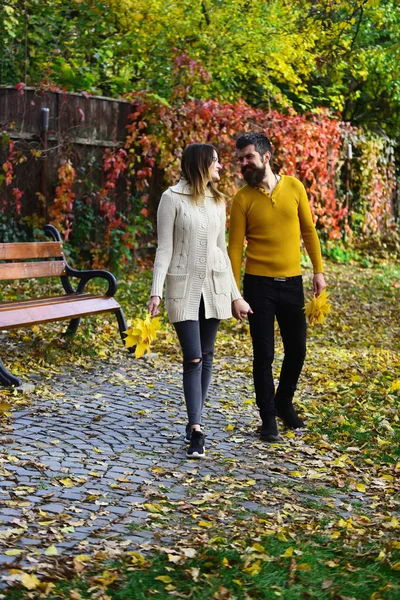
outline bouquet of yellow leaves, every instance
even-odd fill
[[[142,357],[147,352],[150,357],[150,343],[156,339],[157,333],[161,328],[161,317],[151,318],[150,314],[147,314],[145,319],[137,318],[133,321],[133,326],[126,331],[125,345],[128,348],[136,346],[135,353],[135,357],[138,358]]]
[[[325,289],[318,296],[314,296],[312,300],[307,303],[304,308],[306,316],[308,320],[309,325],[312,326],[318,323],[322,324],[325,320],[325,316],[330,313],[331,308],[328,300],[329,292],[328,294]]]

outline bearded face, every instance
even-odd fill
[[[266,175],[266,167],[265,165],[258,167],[252,164],[246,164],[241,167],[241,172],[247,184],[252,187],[256,187],[260,185]]]

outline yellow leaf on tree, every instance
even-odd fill
[[[5,550],[5,555],[10,556],[17,556],[23,553],[23,549],[11,549],[6,551]]]
[[[330,313],[330,306],[328,300],[329,293],[324,290],[318,296],[314,296],[312,300],[307,303],[304,308],[306,316],[308,320],[309,325],[312,326],[318,323],[322,324],[325,320],[325,316]]]

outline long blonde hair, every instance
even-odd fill
[[[215,183],[209,180],[209,170],[213,162],[215,149],[211,144],[204,144],[194,143],[187,146],[182,153],[181,166],[182,175],[187,181],[191,187],[194,200],[197,204],[205,195],[207,188],[209,188],[216,202],[220,202],[224,201],[225,197],[216,187]]]

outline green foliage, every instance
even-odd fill
[[[5,213],[0,212],[0,239],[2,243],[16,242],[20,242],[29,241],[31,236],[30,230],[22,220],[5,214]]]
[[[73,90],[83,90],[116,96],[135,90],[145,89],[169,100],[176,96],[200,99],[217,98],[225,102],[236,102],[242,98],[251,105],[280,110],[291,107],[300,112],[322,106],[341,112],[345,120],[379,130],[383,127],[391,136],[397,136],[400,122],[400,52],[399,47],[400,15],[396,0],[334,0],[328,3],[321,0],[228,1],[210,0],[194,3],[190,0],[176,2],[156,0],[150,3],[144,0],[6,0],[0,9],[0,37],[5,51],[0,61],[0,83],[15,84],[20,81],[37,85],[43,81]]]
[[[322,245],[322,252],[324,256],[336,262],[341,263],[346,263],[350,262],[359,258],[359,255],[351,248],[345,247],[343,243],[333,242],[329,242]]]
[[[70,156],[61,156],[54,196],[48,206],[51,222],[60,229],[71,248],[71,256],[79,254],[80,260],[101,267],[108,266],[116,271],[149,258],[154,244],[152,225],[162,191],[180,178],[180,156],[186,145],[195,141],[213,143],[218,150],[224,168],[219,186],[229,200],[242,183],[238,176],[234,146],[237,135],[252,129],[265,130],[272,140],[274,149],[274,169],[278,172],[298,177],[305,185],[321,240],[326,246],[326,255],[341,261],[351,259],[348,248],[355,239],[374,235],[382,237],[381,247],[393,256],[400,250],[399,240],[389,240],[388,235],[395,230],[395,216],[392,201],[396,183],[392,139],[347,125],[323,110],[298,115],[292,112],[287,115],[277,111],[265,112],[251,107],[243,102],[232,104],[214,100],[204,101],[177,98],[169,103],[154,93],[139,92],[128,95],[132,105],[124,148],[105,149],[102,160],[91,158],[72,164]],[[14,197],[3,203],[8,215],[20,215],[25,197],[14,186],[19,177],[20,162],[37,161],[35,153],[17,151],[13,142],[9,141],[3,165],[6,181],[2,184],[10,186]],[[40,229],[40,216],[23,217],[35,229]],[[346,160],[345,153],[351,142],[355,158]],[[328,244],[335,239],[345,245],[347,251]]]

